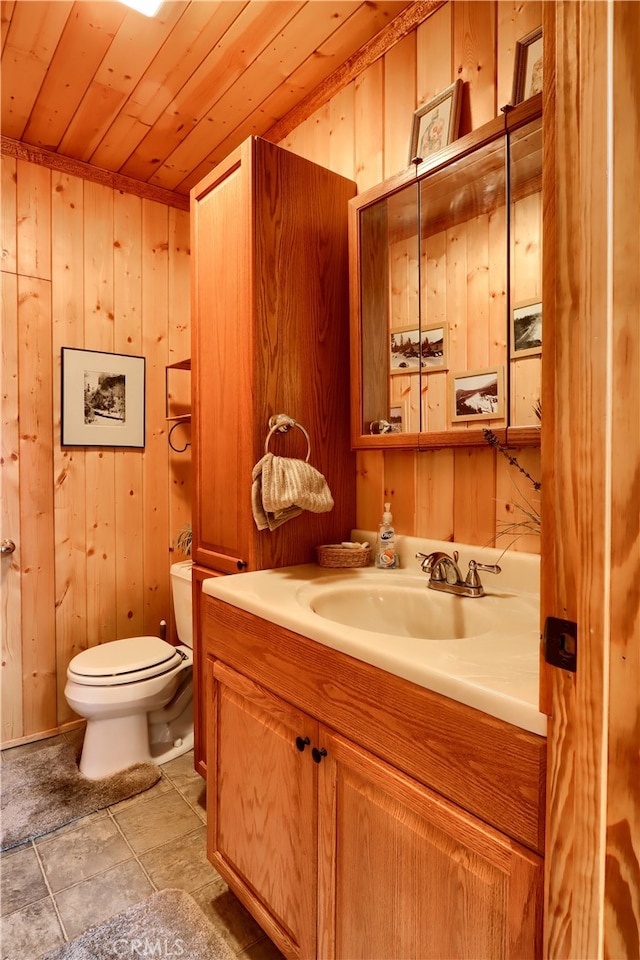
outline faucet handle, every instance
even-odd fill
[[[477,572],[479,570],[494,574],[498,574],[501,572],[501,568],[498,564],[491,565],[479,563],[474,560],[469,560],[469,568],[465,582],[466,586],[481,587],[481,582]]]

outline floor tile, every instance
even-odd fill
[[[49,892],[45,883],[34,847],[30,844],[21,846],[3,854],[0,881],[1,912],[3,916],[47,896]]]
[[[87,823],[81,821],[76,828],[39,845],[38,851],[43,863],[45,875],[54,893],[107,870],[117,864],[132,858],[131,851],[114,822],[108,815]]]
[[[220,877],[219,879],[196,891],[192,895],[205,914],[235,952],[238,953],[265,937],[265,933],[237,898],[229,889],[225,881]]]
[[[219,874],[209,862],[206,855],[206,829],[204,824],[190,834],[162,845],[140,856],[140,861],[155,886],[159,889],[174,887],[192,892],[219,878]]]
[[[202,777],[195,770],[193,764],[193,751],[163,765],[163,773],[168,777],[175,787],[187,800],[202,820],[206,823],[206,784]]]
[[[135,860],[129,860],[114,867],[107,871],[57,893],[54,898],[68,937],[72,939],[91,927],[105,921],[119,912],[151,896],[154,891],[152,886],[139,865]]]
[[[35,960],[64,943],[64,937],[51,898],[47,897],[11,914],[2,920],[2,960]]]
[[[191,832],[201,825],[201,821],[188,804],[174,789],[173,790],[167,794],[151,799],[144,803],[133,804],[122,810],[113,810],[113,816],[136,853],[142,853],[162,844]]]

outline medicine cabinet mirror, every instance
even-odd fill
[[[427,448],[485,443],[483,428],[488,427],[500,438],[521,446],[539,443],[539,406],[542,339],[541,330],[541,181],[542,159],[541,97],[537,96],[447,147],[440,154],[356,197],[350,204],[352,400],[352,440],[354,448]]]

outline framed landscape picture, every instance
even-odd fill
[[[433,370],[446,369],[448,365],[447,355],[448,351],[448,325],[444,323],[425,327],[411,326],[397,328],[390,331],[390,374],[418,372],[420,370],[424,373]]]
[[[542,303],[537,299],[533,299],[514,304],[512,311],[511,338],[511,356],[518,357],[540,354],[542,349]]]
[[[499,419],[503,416],[504,404],[504,368],[500,366],[492,368],[451,374],[451,422]]]
[[[63,347],[61,353],[61,446],[76,446],[145,447],[145,358],[141,357]]]

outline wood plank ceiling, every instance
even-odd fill
[[[408,7],[422,6],[405,0],[380,0],[374,3],[357,0],[220,0],[165,0],[155,18],[149,18],[113,0],[2,0],[2,135],[6,138],[183,195],[248,135],[263,135]]]

